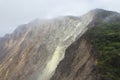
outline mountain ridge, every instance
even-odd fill
[[[90,28],[100,24],[100,23],[113,22],[120,21],[120,14],[113,12],[100,9],[95,9],[80,17],[68,16],[62,18],[58,18],[51,20],[43,21],[36,20],[34,21],[19,27],[11,34],[6,36],[2,38],[0,38],[0,79],[3,80],[50,80],[50,77],[52,80],[56,80],[54,73],[58,76],[60,76],[55,73],[60,62],[65,59],[66,50],[75,42],[78,40],[81,40],[80,41],[80,45],[77,46],[80,47],[80,50],[85,50],[89,52],[83,52],[87,54],[83,56],[83,60],[87,61],[86,59],[90,58],[92,62],[94,58],[90,57],[90,56],[92,48],[89,47],[92,45],[87,45],[88,41],[83,38],[83,40],[79,39],[90,29]],[[66,77],[66,79],[61,77],[60,80],[76,80],[71,76],[67,77],[69,78]],[[80,79],[83,80],[91,80],[94,78],[86,79],[84,77]],[[84,61],[80,63],[82,64],[86,63]],[[81,53],[77,56],[82,56]],[[88,63],[92,66],[94,63],[92,64]],[[73,49],[72,53],[75,50]],[[80,67],[80,65],[76,64],[77,65]],[[80,52],[79,49],[78,52]],[[85,73],[84,76],[86,76]],[[77,80],[81,78],[76,79]]]

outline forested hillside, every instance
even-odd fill
[[[120,80],[120,24],[118,23],[111,24],[113,23],[109,24],[100,24],[100,25],[93,28],[89,31],[91,40],[91,42],[93,45],[95,49],[97,49],[99,54],[98,55],[98,63],[97,61],[98,72],[100,73],[100,77],[103,78],[100,80]]]

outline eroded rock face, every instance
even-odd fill
[[[65,53],[66,53],[64,58],[59,64],[54,75],[55,76],[52,76],[51,80],[99,80],[97,79],[98,77],[96,74],[96,69],[95,71],[96,67],[97,58],[97,53],[94,49],[90,42],[89,41],[89,36],[88,34],[84,34],[82,37],[70,45],[67,49]]]
[[[104,20],[106,20],[103,22],[108,22],[113,14],[106,11],[105,12],[104,17],[100,18],[99,17],[98,15],[100,15],[99,12],[104,12],[104,10],[96,10],[88,13],[87,14],[80,17],[69,16],[57,18],[52,20],[48,20],[42,21],[36,20],[28,24],[23,25],[15,30],[12,34],[9,34],[2,38],[0,38],[0,80],[51,80],[93,80],[93,77],[94,78],[92,74],[93,66],[94,65],[96,61],[92,54],[92,50],[93,50],[91,46],[86,38],[81,38],[82,35],[85,34],[88,29],[96,23],[100,22]]]

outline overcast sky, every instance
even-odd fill
[[[53,18],[58,16],[71,15],[79,16],[87,12],[92,9],[99,8],[115,11],[120,12],[120,0],[0,0],[0,36],[3,36],[4,34],[12,32],[17,26],[22,24],[27,23],[37,18],[42,19]]]

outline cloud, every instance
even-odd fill
[[[27,23],[35,19],[36,18],[41,18],[39,19],[48,18],[53,18],[58,16],[69,15],[74,15],[79,16],[83,14],[92,9],[97,8],[101,8],[120,12],[120,4],[119,6],[120,1],[118,0],[0,0],[0,31],[0,36],[2,36],[6,33],[8,32],[12,32],[18,25],[22,24]]]

